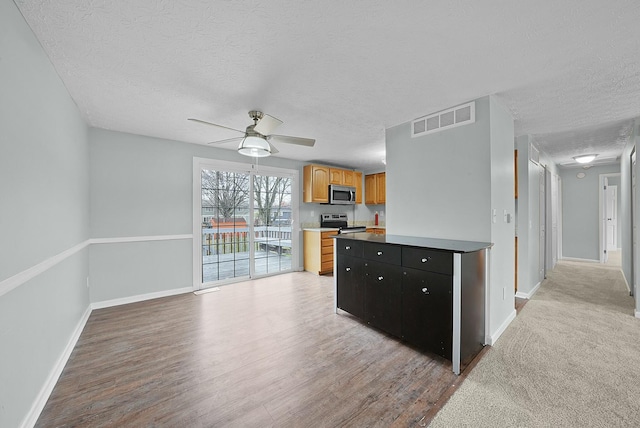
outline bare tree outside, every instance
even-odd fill
[[[283,203],[290,202],[290,197],[285,199],[285,196],[290,196],[291,190],[291,179],[286,177],[264,176],[255,175],[254,178],[254,200],[257,225],[272,225],[275,219],[279,219]]]
[[[214,211],[210,214],[214,217],[229,219],[235,217],[239,208],[246,208],[248,205],[249,187],[249,174],[231,172],[208,170],[202,170],[202,203],[203,207],[212,207]]]

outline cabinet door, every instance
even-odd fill
[[[330,176],[329,180],[330,184],[334,184],[341,185],[343,184],[343,170],[341,169],[334,168],[330,168]]]
[[[361,319],[364,319],[364,261],[360,258],[343,255],[339,255],[337,263],[337,307]]]
[[[386,173],[380,173],[376,175],[376,204],[382,204],[386,203]]]
[[[453,303],[452,292],[453,280],[452,276],[408,268],[404,268],[402,283],[402,338],[409,343],[423,349],[437,354],[451,360],[452,356],[452,329]]]
[[[329,178],[329,168],[320,166],[313,165],[312,172],[312,202],[327,203],[329,202],[328,194]]]
[[[354,171],[354,185],[356,189],[356,203],[360,205],[363,201],[363,187],[362,172],[356,171]]]
[[[371,175],[365,175],[365,204],[376,204],[376,178],[375,173]]]
[[[355,185],[354,176],[354,171],[348,170],[343,170],[342,173],[343,184],[346,186],[353,186]]]
[[[365,320],[371,325],[400,338],[401,332],[402,315],[400,310],[402,298],[401,291],[401,285],[403,274],[402,267],[385,263],[381,263],[365,261]]]

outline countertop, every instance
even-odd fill
[[[321,228],[303,228],[303,231],[320,232],[334,231],[338,231],[340,229],[338,228],[325,228],[319,227]]]
[[[454,240],[431,238],[396,235],[383,235],[368,233],[348,233],[350,234],[336,235],[333,238],[340,239],[346,239],[363,241],[387,244],[409,246],[433,249],[449,251],[459,253],[464,253],[473,252],[492,247],[493,243],[470,241]]]

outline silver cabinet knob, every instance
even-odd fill
[[[425,287],[424,289],[423,287],[421,291],[424,293],[427,293],[428,291],[429,290]]]
[[[349,267],[347,267],[346,270],[348,272],[352,269]]]
[[[383,252],[382,251],[378,251],[377,254],[379,256],[383,254]]]
[[[429,262],[428,261],[432,258],[430,257],[425,257],[427,258],[422,258],[421,261],[423,263]]]
[[[345,248],[346,250],[350,250],[352,248],[350,246],[346,246]]]
[[[383,280],[383,276],[379,276],[378,279],[379,281]]]

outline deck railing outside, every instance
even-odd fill
[[[249,227],[231,228],[202,228],[202,242],[203,256],[221,254],[227,254],[244,252],[248,252],[250,244]],[[257,226],[253,228],[255,234],[254,239],[255,250],[276,251],[280,254],[291,252],[291,226]]]

